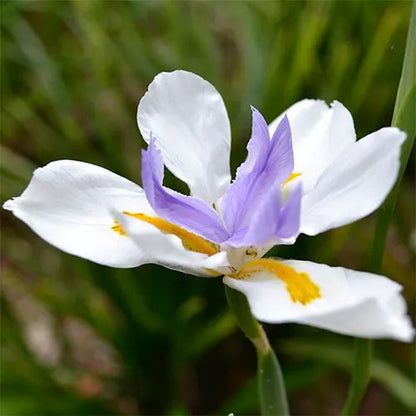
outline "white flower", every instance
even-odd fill
[[[236,179],[231,183],[229,163],[231,137],[229,121],[222,98],[212,85],[195,74],[183,71],[158,74],[139,104],[137,117],[140,130],[149,147],[142,155],[142,176],[143,188],[103,168],[77,161],[58,161],[36,170],[29,185],[20,197],[7,201],[4,206],[27,224],[46,241],[67,252],[111,267],[134,267],[147,263],[155,263],[190,274],[206,276],[224,276],[224,283],[244,293],[256,318],[271,323],[296,322],[328,329],[340,333],[372,338],[389,337],[409,342],[414,337],[399,284],[381,276],[302,261],[261,258],[274,244],[292,244],[300,232],[312,235],[352,222],[373,212],[387,196],[397,177],[400,163],[400,148],[406,135],[395,128],[384,128],[356,142],[351,114],[339,103],[333,103],[331,109],[322,101],[304,100],[294,105],[268,127],[260,113],[252,108],[253,127],[246,160],[238,169]],[[191,196],[182,195],[163,186],[164,165],[189,186]]]
[[[292,132],[293,147],[295,162],[294,172],[302,174],[295,180],[302,180],[303,190],[301,223],[300,232],[305,234],[312,235],[353,222],[370,214],[379,207],[395,183],[400,165],[401,145],[406,137],[405,133],[394,127],[383,128],[357,141],[352,116],[341,103],[334,101],[330,108],[324,101],[305,99],[291,106],[285,113],[289,119]],[[271,131],[276,127],[282,118],[281,115],[268,126]]]

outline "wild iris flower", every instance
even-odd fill
[[[143,188],[103,168],[77,161],[56,161],[36,170],[29,185],[20,197],[7,201],[4,206],[27,224],[46,241],[67,252],[112,267],[135,267],[145,263],[155,263],[190,274],[204,276],[223,276],[224,283],[246,294],[253,315],[261,321],[273,323],[296,322],[328,329],[340,333],[370,338],[389,337],[409,342],[413,337],[413,331],[402,296],[400,285],[382,276],[303,261],[261,258],[275,244],[293,244],[300,233],[312,235],[355,221],[373,212],[383,201],[395,182],[399,168],[400,148],[406,134],[395,128],[384,128],[356,142],[353,121],[347,109],[335,101],[330,108],[322,101],[305,100],[295,104],[268,126],[260,113],[252,107],[252,135],[247,147],[249,156],[237,171],[235,180],[231,183],[229,163],[231,134],[228,117],[222,98],[212,85],[195,74],[183,71],[158,74],[138,106],[138,126],[149,148],[142,153],[142,178]],[[189,186],[191,196],[186,196],[163,186],[164,166]]]

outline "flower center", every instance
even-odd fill
[[[219,247],[213,243],[176,225],[157,217],[151,217],[142,213],[132,213],[127,211],[123,211],[124,214],[151,224],[163,232],[168,234],[172,234],[180,238],[185,249],[195,252],[206,254],[210,256],[219,252]],[[114,221],[115,225],[111,228],[116,232],[123,236],[127,236],[128,234],[118,222]]]
[[[255,259],[245,264],[234,277],[238,279],[243,279],[253,274],[263,271],[267,271],[273,274],[286,284],[286,289],[294,303],[298,302],[304,305],[306,305],[319,298],[321,298],[320,287],[312,282],[308,274],[298,272],[293,268],[278,261],[271,259],[264,258],[262,259]]]

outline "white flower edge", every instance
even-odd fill
[[[307,194],[313,187],[322,173],[335,157],[342,153],[345,148],[355,143],[356,137],[353,120],[349,111],[339,102],[335,101],[329,107],[323,100],[305,99],[292,105],[272,122],[269,126],[269,131],[271,135],[286,114],[291,127],[294,158],[294,172],[302,173],[303,193]]]
[[[325,169],[315,186],[302,200],[301,226],[300,232],[310,235],[315,235],[332,228],[336,228],[356,221],[367,216],[376,210],[383,202],[396,182],[400,168],[400,162],[401,146],[406,138],[406,134],[395,127],[385,127],[367,136],[345,149],[344,153],[336,157],[334,161]]]
[[[213,275],[205,269],[214,268],[228,264],[223,256],[214,256],[210,259],[207,255],[186,250],[177,236],[165,234],[151,224],[123,215],[122,211],[139,212],[151,216],[155,215],[147,200],[142,188],[134,183],[104,168],[78,161],[62,160],[49,163],[44,167],[36,169],[28,186],[20,197],[6,201],[3,206],[24,222],[43,239],[54,246],[68,253],[108,266],[122,268],[136,267],[146,263],[157,263],[169,268],[196,275],[208,276]],[[120,224],[127,235],[122,235],[112,229],[116,221]]]
[[[183,70],[177,70],[169,73],[165,72],[158,74],[150,84],[148,90],[140,101],[137,112],[137,120],[140,131],[145,141],[149,144],[151,137],[155,138],[157,146],[161,151],[163,160],[167,168],[176,176],[185,182],[189,187],[192,195],[201,199],[210,204],[217,203],[218,199],[224,194],[230,183],[230,165],[231,129],[226,109],[222,97],[212,84],[197,75]]]
[[[298,272],[308,273],[312,282],[320,287],[321,297],[306,305],[293,302],[290,297],[284,282],[274,275],[266,271],[256,273],[247,278],[238,280],[230,277],[224,277],[224,283],[231,287],[244,293],[248,300],[252,313],[258,320],[268,323],[299,323],[326,329],[343,334],[366,338],[383,338],[387,337],[410,343],[415,335],[409,318],[406,314],[406,303],[400,293],[402,289],[401,285],[383,276],[304,261],[286,260],[281,262],[293,268]]]
[[[290,187],[296,186],[297,182],[302,182],[303,192],[300,233],[313,235],[354,222],[374,212],[385,199],[396,181],[400,167],[401,146],[407,135],[398,129],[391,127],[383,128],[356,142],[353,120],[349,111],[340,103],[335,100],[329,107],[324,101],[307,99],[294,104],[269,125],[269,130],[273,131],[283,116],[287,115],[291,126],[294,154],[295,172],[302,174],[291,183]]]

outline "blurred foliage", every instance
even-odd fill
[[[140,183],[140,137],[135,120],[136,104],[157,72],[183,68],[197,73],[213,83],[224,97],[233,130],[232,168],[244,160],[251,120],[249,104],[257,106],[270,121],[296,100],[308,97],[342,101],[352,112],[359,137],[390,123],[401,69],[411,2],[401,1],[313,1],[305,2],[239,1],[6,1],[1,1],[1,112],[1,202],[24,191],[34,168],[57,159],[77,159],[101,165]],[[1,413],[5,415],[80,415],[252,413],[258,411],[255,383],[255,354],[228,312],[220,279],[191,278],[151,265],[129,270],[109,269],[63,253],[46,244],[9,213],[2,211],[2,330]],[[338,414],[345,398],[351,361],[351,338],[299,325],[265,326],[283,365],[293,414]],[[378,341],[373,372],[374,380],[359,411],[363,414],[413,414],[415,404],[412,374],[413,347],[392,341]],[[374,225],[372,216],[355,224],[313,238],[301,237],[295,246],[275,249],[272,254],[366,270]],[[383,273],[405,285],[404,294],[414,315],[414,257],[416,245],[413,157],[401,189],[385,255]],[[184,191],[183,185],[170,176],[168,185]]]

